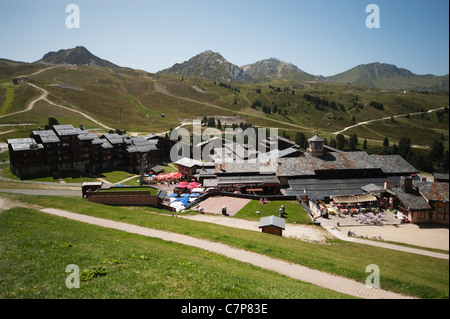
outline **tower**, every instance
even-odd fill
[[[317,134],[319,133],[316,133],[316,135],[308,140],[309,146],[307,150],[311,155],[320,157],[321,156],[322,156],[324,151],[323,147],[323,143],[326,141]]]

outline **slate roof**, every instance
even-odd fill
[[[34,136],[38,136],[42,142],[43,143],[57,143],[61,141],[53,130],[38,130],[36,131],[32,131],[32,133]]]
[[[54,125],[53,128],[59,136],[66,136],[77,135],[80,133],[71,125]]]
[[[429,210],[433,209],[431,207],[418,191],[414,189],[411,193],[407,193],[402,190],[401,188],[397,188],[393,187],[392,190],[396,195],[398,199],[401,203],[403,207],[404,207],[410,211]]]
[[[308,139],[308,142],[324,142],[325,140],[319,136],[317,135],[313,136],[312,138]]]
[[[436,182],[418,181],[413,182],[417,188],[419,192],[426,200],[430,201],[449,202],[449,184],[445,182]]]
[[[32,138],[18,138],[16,139],[8,139],[6,143],[10,144],[13,151],[23,151],[32,150],[31,145],[37,146],[37,149],[42,149],[44,145],[36,143],[36,141]]]
[[[362,151],[358,152],[324,153],[322,157],[317,157],[305,152],[305,157],[289,158],[278,158],[278,176],[315,176],[317,171],[326,170],[378,170],[385,174],[402,174],[406,175],[419,172],[404,159],[398,155],[369,155],[365,152]]]
[[[399,155],[370,155],[369,160],[372,164],[372,165],[380,167],[385,174],[415,174],[419,171],[410,164]]]
[[[264,174],[262,175],[243,175],[219,176],[217,177],[217,181],[218,185],[229,184],[246,184],[251,183],[274,184],[280,184],[279,180],[275,174]]]
[[[132,153],[144,153],[149,152],[153,150],[157,150],[157,147],[153,144],[148,144],[146,145],[131,145],[126,147],[127,152]]]
[[[120,144],[124,143],[124,137],[116,133],[110,133],[112,134],[107,133],[109,134],[104,134],[103,137],[107,139],[110,144]]]
[[[293,195],[302,194],[306,192],[311,200],[322,200],[326,197],[334,195],[357,195],[365,192],[368,187],[372,188],[376,187],[380,189],[384,188],[385,177],[379,178],[364,178],[342,179],[325,179],[325,180],[314,178],[300,179],[288,179],[288,182],[291,187],[285,190],[287,195]],[[391,184],[399,184],[399,177],[395,176],[387,178],[391,181]]]

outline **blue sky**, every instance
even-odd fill
[[[240,66],[272,57],[292,63],[311,74],[332,75],[345,71],[357,65],[375,62],[391,63],[410,70],[414,73],[443,75],[449,73],[449,0],[443,0],[338,0],[279,0],[275,1],[253,0],[145,0],[89,0],[0,0],[0,57],[27,62],[39,60],[45,53],[82,45],[96,55],[119,65],[155,72],[187,60],[198,53],[208,50],[219,52],[230,62]],[[80,7],[80,29],[70,29],[66,27],[66,6],[72,3]],[[369,13],[365,12],[366,6],[372,3],[378,5],[380,12],[380,28],[367,28],[365,22]]]

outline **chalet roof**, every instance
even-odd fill
[[[308,142],[325,142],[325,140],[319,136],[317,135],[313,136],[312,138],[308,139]]]
[[[263,174],[259,175],[224,175],[226,176],[218,175],[217,180],[218,185],[229,184],[249,184],[253,183],[268,184],[280,184],[279,180],[275,174]]]
[[[43,143],[57,143],[61,141],[53,130],[38,130],[36,131],[32,131],[32,133],[34,136],[38,136],[42,142]]]
[[[13,151],[29,151],[43,148],[42,144],[35,143],[37,142],[32,138],[18,138],[16,139],[8,139],[7,142],[11,147]]]
[[[66,136],[77,135],[80,133],[71,125],[53,125],[53,128],[57,135],[62,136]]]
[[[89,140],[93,141],[97,139],[97,136],[94,134],[90,133],[86,131],[83,131],[77,136],[80,141],[89,141]]]
[[[368,160],[375,166],[380,167],[385,174],[413,174],[418,173],[418,170],[415,168],[399,155],[370,155]]]
[[[124,136],[122,136],[116,133],[107,133],[109,134],[104,134],[103,137],[107,139],[110,144],[120,144],[124,143]]]
[[[265,161],[271,159],[282,158],[295,155],[296,154],[300,155],[302,152],[298,149],[294,147],[290,147],[283,150],[276,150],[270,151],[266,153],[259,153],[258,157],[260,161]]]
[[[363,151],[358,152],[324,153],[324,155],[319,157],[314,156],[308,153],[303,154],[306,156],[291,158],[278,158],[278,176],[312,176],[316,175],[317,171],[330,170],[378,170],[385,174],[402,174],[406,175],[410,174],[417,173],[417,170],[399,155],[369,155]]]
[[[394,188],[394,187],[390,189],[395,193],[395,194],[402,205],[404,207],[410,211],[429,210],[431,210],[431,207],[418,191],[414,189],[410,192],[408,193],[404,191],[400,188]]]
[[[191,168],[195,166],[204,167],[210,167],[214,166],[214,163],[204,162],[197,160],[185,157],[184,157],[179,160],[175,162],[174,163],[174,164]]]
[[[145,153],[149,152],[153,150],[157,150],[157,147],[153,144],[148,144],[146,145],[131,145],[126,147],[127,152],[132,153]]]
[[[282,218],[277,217],[273,215],[272,216],[264,217],[260,219],[259,228],[270,226],[274,226],[280,228],[284,230],[285,228],[285,220]]]
[[[418,181],[413,182],[417,188],[419,192],[428,202],[430,201],[449,202],[449,184],[445,182],[436,182]]]
[[[372,189],[376,187],[377,191],[383,189],[386,178],[384,177],[380,177],[378,178],[361,178],[339,179],[330,179],[306,178],[288,179],[288,182],[291,187],[285,191],[287,195],[295,195],[307,193],[310,199],[315,200],[322,200],[333,195],[357,195],[367,191],[368,188]],[[388,177],[392,184],[399,184],[399,176]]]

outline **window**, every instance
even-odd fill
[[[449,207],[447,206],[440,206],[438,207],[437,208],[437,214],[436,219],[441,220],[448,220],[449,218]]]
[[[417,212],[417,218],[420,219],[424,219],[425,217],[425,212],[421,211],[419,212]]]

